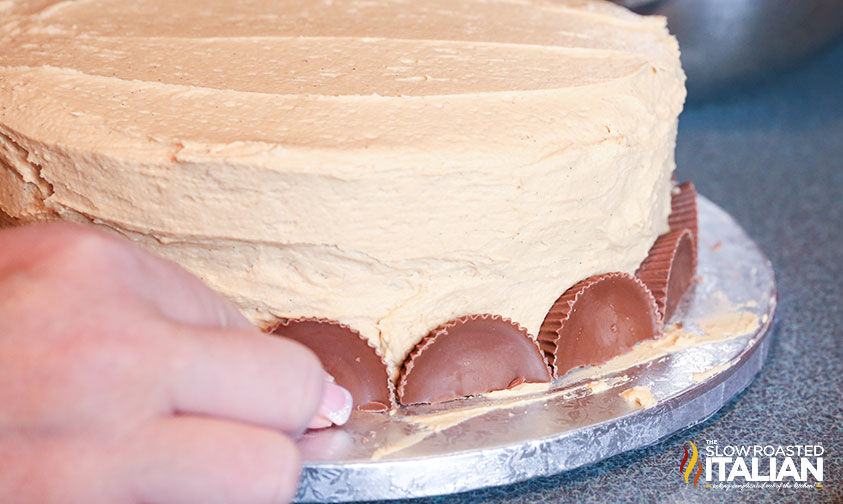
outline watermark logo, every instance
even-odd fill
[[[703,465],[699,458],[699,454],[696,445],[691,441],[686,442],[691,446],[692,449],[690,458],[690,462],[688,461],[689,457],[688,447],[683,445],[684,455],[680,464],[680,473],[684,474],[684,481],[689,484],[692,482],[689,479],[693,473],[695,466],[697,467],[696,474],[693,478],[693,484],[696,488],[699,479],[702,473]],[[688,463],[686,468],[686,462]]]
[[[704,486],[708,488],[731,489],[770,488],[822,488],[824,479],[824,449],[821,444],[765,445],[744,445],[720,444],[715,440],[706,440],[704,445],[699,448],[694,442],[689,440],[683,446],[684,454],[680,463],[680,472],[686,484],[693,484],[696,488],[700,479],[704,477]]]

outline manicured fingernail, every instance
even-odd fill
[[[328,419],[322,416],[317,414],[311,421],[307,428],[312,429],[321,429],[329,427],[334,424]]]
[[[353,401],[351,394],[344,388],[334,383],[326,382],[323,394],[323,398],[316,418],[321,416],[336,425],[342,425],[346,423],[351,413]]]

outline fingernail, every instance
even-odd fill
[[[326,417],[333,423],[337,425],[342,425],[346,423],[351,413],[353,402],[353,398],[348,390],[334,383],[326,383],[326,385],[322,402],[319,413]]]
[[[323,398],[316,418],[321,417],[336,425],[342,425],[346,423],[351,413],[353,401],[351,394],[344,388],[334,383],[326,382],[323,394]]]
[[[321,429],[329,427],[333,425],[331,421],[326,418],[322,416],[317,414],[311,421],[309,425],[308,424],[308,429]]]

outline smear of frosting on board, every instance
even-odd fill
[[[706,380],[710,377],[716,375],[732,366],[735,363],[730,361],[716,366],[714,366],[705,371],[693,373],[692,378],[696,383],[702,382]]]
[[[623,391],[619,394],[631,407],[635,408],[648,409],[654,407],[658,402],[652,393],[650,387],[644,386],[635,386]]]
[[[612,359],[602,365],[577,369],[565,375],[554,385],[543,383],[526,383],[509,390],[496,391],[485,394],[481,397],[495,402],[429,414],[403,416],[398,418],[418,428],[415,432],[395,443],[381,447],[372,454],[372,460],[377,460],[416,445],[431,435],[493,411],[524,406],[542,401],[548,401],[561,396],[571,399],[604,392],[632,380],[628,375],[605,377],[611,374],[643,364],[687,348],[722,341],[752,333],[760,327],[759,317],[754,313],[741,309],[752,304],[733,304],[724,293],[717,291],[713,297],[719,308],[709,315],[693,320],[698,330],[689,329],[683,324],[674,324],[666,328],[664,336],[660,338],[641,342],[628,352]],[[634,386],[618,394],[632,407],[647,409],[659,403],[648,386]],[[731,366],[735,362],[727,362],[713,367],[703,372],[693,374],[693,381],[701,382]]]

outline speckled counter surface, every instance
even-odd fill
[[[653,446],[625,454],[571,472],[512,485],[435,498],[400,501],[414,504],[457,503],[644,502],[843,502],[843,315],[843,117],[843,41],[804,66],[722,100],[687,107],[681,118],[677,151],[678,179],[695,181],[698,190],[730,213],[756,241],[775,266],[780,301],[773,329],[773,346],[766,365],[750,387],[705,422],[674,435]],[[687,486],[678,473],[685,440],[703,443],[706,439],[725,444],[821,444],[826,451],[824,488],[805,489],[755,490],[717,490]]]

